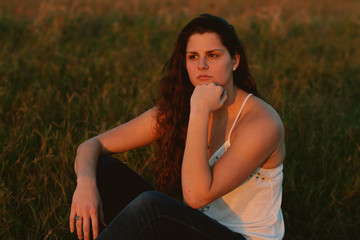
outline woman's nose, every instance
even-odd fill
[[[205,57],[200,57],[198,64],[199,71],[200,70],[205,70],[209,68]]]

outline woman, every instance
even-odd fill
[[[161,96],[153,108],[131,121],[82,143],[79,147],[75,161],[75,170],[78,177],[70,214],[70,228],[72,233],[76,229],[79,238],[89,239],[91,227],[95,238],[99,235],[99,225],[104,225],[104,218],[110,223],[100,235],[98,239],[282,239],[284,232],[284,224],[280,206],[282,194],[282,163],[285,156],[284,131],[282,123],[276,111],[261,99],[249,70],[244,48],[238,38],[232,25],[222,18],[207,14],[203,14],[189,22],[179,34],[171,57],[164,69],[164,75],[161,81]],[[158,149],[156,160],[156,177],[161,191],[173,196],[181,189],[183,202],[178,201],[160,192],[152,191],[152,187],[121,163],[110,158],[98,160],[101,156],[123,152],[149,144],[157,141]],[[95,179],[98,165],[98,183]]]

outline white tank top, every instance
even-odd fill
[[[224,225],[233,231],[242,234],[248,239],[260,240],[267,239],[282,239],[284,235],[284,223],[281,208],[282,192],[283,166],[282,164],[273,169],[258,168],[250,177],[234,190],[224,195],[220,198],[199,209],[200,211]],[[233,124],[226,141],[209,159],[209,165],[212,167],[230,146],[230,137],[233,129],[248,99],[253,94],[249,94],[244,101]]]

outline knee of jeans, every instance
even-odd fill
[[[138,197],[134,199],[134,204],[138,206],[144,206],[158,207],[156,208],[162,207],[166,205],[166,198],[167,196],[160,192],[156,191],[146,191],[142,193],[138,196]]]
[[[161,198],[162,193],[161,193],[157,191],[146,191],[142,193],[136,198],[138,201],[142,201],[151,202],[156,201],[160,198]]]

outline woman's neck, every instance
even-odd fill
[[[223,113],[228,114],[231,112],[234,107],[236,107],[237,98],[240,96],[238,95],[242,93],[241,92],[238,88],[234,86],[231,90],[232,91],[228,91],[227,94],[228,97],[225,103],[224,104],[220,109],[216,111],[218,115],[219,114],[222,115]]]

